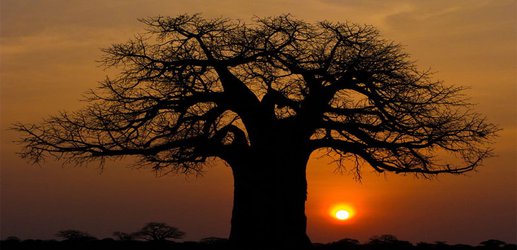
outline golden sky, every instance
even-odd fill
[[[97,167],[75,168],[48,161],[40,166],[33,166],[17,158],[15,153],[20,147],[12,143],[17,135],[6,129],[14,122],[36,122],[59,111],[77,109],[86,104],[79,101],[84,93],[108,74],[96,62],[101,56],[100,48],[131,38],[143,29],[137,18],[160,15],[176,15],[186,13],[201,13],[206,17],[229,17],[249,21],[255,16],[269,16],[288,13],[307,21],[330,20],[375,25],[386,39],[402,43],[422,70],[431,68],[438,80],[469,87],[466,93],[476,105],[475,109],[502,128],[494,146],[497,157],[489,159],[478,171],[462,176],[442,176],[433,180],[417,179],[412,176],[378,175],[365,167],[363,182],[354,181],[351,174],[337,174],[329,159],[312,158],[308,166],[309,195],[307,204],[308,232],[314,242],[327,242],[345,238],[354,238],[364,241],[374,235],[390,233],[404,240],[476,244],[491,237],[516,243],[517,88],[517,0],[435,0],[431,1],[317,0],[280,1],[212,0],[122,0],[104,1],[54,0],[38,1],[2,0],[0,4],[0,109],[1,223],[0,238],[14,235],[24,238],[51,238],[59,230],[73,228],[83,230],[100,237],[109,237],[113,231],[133,231],[150,221],[165,222],[186,231],[188,241],[210,236],[226,237],[229,231],[232,194],[231,171],[218,162],[201,177],[168,176],[157,179],[151,171],[126,168],[127,162],[110,162],[101,175]],[[356,210],[355,216],[345,223],[336,223],[327,213],[336,203],[347,203]]]

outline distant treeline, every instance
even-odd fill
[[[204,239],[200,241],[191,241],[177,242],[166,240],[155,241],[155,240],[146,241],[138,240],[116,240],[112,238],[80,240],[19,240],[13,237],[0,242],[0,249],[5,250],[45,250],[49,249],[56,250],[96,250],[100,249],[121,250],[208,250],[234,250],[227,239],[213,237]],[[334,242],[325,244],[317,243],[313,244],[313,250],[409,250],[413,249],[430,250],[450,250],[497,249],[517,250],[516,244],[510,244],[497,240],[489,240],[482,242],[476,246],[462,244],[450,245],[444,242],[426,243],[421,243],[413,244],[407,241],[399,240],[390,235],[385,235],[372,238],[369,242],[361,244],[359,241],[352,239],[344,239]],[[250,247],[242,250],[254,250],[252,243]]]
[[[109,238],[99,239],[86,232],[71,229],[58,231],[55,236],[63,240],[22,240],[15,236],[11,236],[6,238],[0,242],[0,250],[97,250],[101,249],[120,250],[238,250],[267,250],[262,248],[258,249],[253,246],[265,244],[255,244],[251,241],[249,247],[245,248],[233,248],[230,241],[224,238],[214,237],[205,238],[198,241],[189,241],[177,242],[172,240],[182,239],[185,233],[175,227],[167,225],[166,223],[152,222],[146,224],[136,232],[128,233],[118,231],[113,233],[114,238]],[[517,246],[498,240],[492,239],[481,242],[476,246],[462,244],[450,245],[444,242],[426,243],[422,242],[415,244],[408,241],[400,240],[396,237],[392,235],[387,234],[373,237],[367,242],[363,244],[354,239],[346,238],[333,242],[324,244],[318,243],[313,244],[313,250],[410,250],[414,249],[425,250],[461,250],[484,249],[489,250],[494,249],[517,250]],[[280,248],[275,248],[273,245],[269,250],[285,250]]]

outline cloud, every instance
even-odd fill
[[[503,0],[497,1],[448,1],[439,0],[435,1],[422,1],[414,2],[411,10],[402,12],[386,17],[387,25],[393,28],[404,28],[406,29],[428,31],[426,28],[432,28],[437,31],[446,33],[477,29],[482,29],[503,23],[510,23],[515,21],[515,10],[517,6],[515,1],[507,1]]]

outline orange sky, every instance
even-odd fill
[[[77,100],[107,74],[95,62],[101,54],[99,49],[129,39],[144,27],[135,20],[141,17],[201,12],[207,17],[228,17],[248,20],[254,16],[264,16],[288,13],[308,21],[327,20],[372,24],[380,30],[385,38],[402,43],[421,69],[431,68],[446,83],[468,86],[467,92],[477,111],[486,114],[489,120],[503,128],[495,146],[497,157],[489,159],[478,171],[462,176],[442,176],[434,180],[417,179],[412,176],[378,175],[365,167],[362,183],[354,181],[352,174],[337,174],[329,159],[312,158],[308,167],[309,197],[307,204],[308,232],[314,242],[327,242],[347,237],[366,241],[370,236],[389,233],[405,240],[476,244],[491,237],[516,243],[517,94],[517,0],[424,1],[395,0],[389,1],[357,0],[240,1],[185,0],[77,1],[57,0],[35,1],[2,0],[0,4],[0,110],[1,222],[0,239],[14,234],[21,238],[51,238],[59,230],[73,228],[86,231],[99,237],[109,237],[113,231],[133,231],[150,221],[165,222],[186,231],[188,241],[210,236],[226,237],[229,231],[232,194],[231,171],[218,162],[201,177],[168,176],[157,179],[151,171],[128,169],[123,162],[110,162],[101,175],[96,167],[76,168],[49,161],[40,166],[33,166],[17,158],[14,153],[19,147],[11,143],[17,136],[6,129],[14,122],[36,122],[61,110],[73,110],[85,105]],[[357,214],[349,221],[337,223],[327,212],[336,203],[345,203],[355,208]]]

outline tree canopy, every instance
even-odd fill
[[[104,49],[103,66],[118,68],[119,74],[104,80],[99,88],[89,94],[87,108],[76,112],[62,113],[39,124],[16,124],[15,129],[24,133],[22,157],[38,162],[50,155],[74,163],[127,155],[139,155],[142,164],[148,164],[157,170],[187,173],[200,170],[208,158],[217,157],[229,162],[250,152],[270,131],[283,131],[310,150],[325,149],[339,157],[339,164],[349,159],[356,163],[357,171],[365,161],[377,171],[409,172],[426,174],[447,173],[462,173],[473,169],[492,153],[488,144],[498,128],[470,109],[471,105],[464,96],[462,87],[450,86],[433,79],[428,71],[420,71],[398,44],[382,39],[377,30],[370,26],[325,21],[311,24],[287,15],[256,19],[251,23],[221,18],[206,19],[198,15],[183,15],[175,17],[155,17],[142,19],[148,30],[127,42]]]
[[[141,238],[148,241],[162,241],[170,239],[181,239],[185,234],[185,232],[179,230],[178,228],[167,225],[166,223],[151,222],[146,224],[138,231],[133,234],[137,238]]]
[[[88,241],[95,240],[97,239],[88,233],[82,231],[71,229],[67,230],[62,230],[55,234],[55,236],[64,239],[62,240],[75,241]]]

